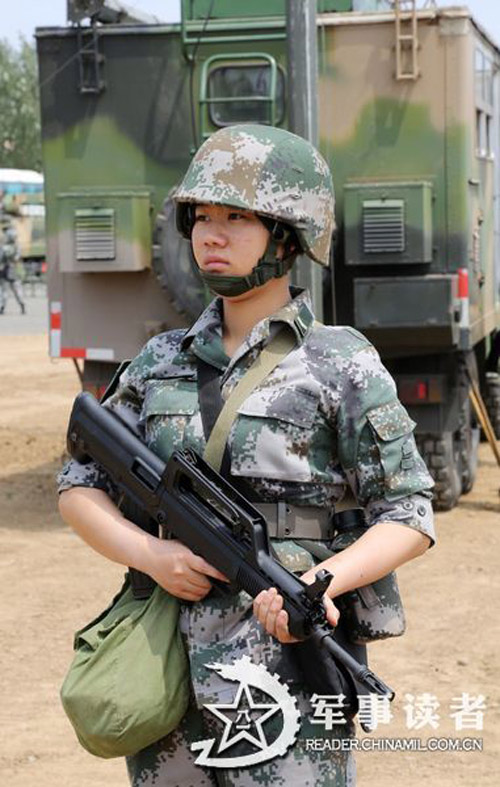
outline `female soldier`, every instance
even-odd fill
[[[433,539],[430,478],[416,450],[410,418],[397,399],[394,384],[369,342],[354,329],[315,324],[308,293],[289,288],[288,273],[299,250],[320,264],[328,264],[333,223],[333,188],[329,168],[315,149],[301,138],[273,127],[245,125],[221,129],[201,145],[176,195],[179,229],[189,240],[204,283],[218,296],[187,332],[176,330],[152,338],[122,375],[118,389],[107,402],[165,461],[173,450],[189,446],[203,454],[205,441],[196,380],[201,363],[218,375],[222,400],[227,399],[249,367],[280,329],[291,332],[295,346],[239,407],[228,441],[231,480],[243,482],[257,500],[264,502],[274,547],[282,563],[311,582],[317,569],[310,554],[300,546],[300,538],[328,539],[331,513],[349,488],[372,526],[353,546],[320,564],[334,575],[325,599],[326,618],[335,626],[339,616],[332,599],[348,590],[368,584],[425,551]],[[290,656],[294,640],[288,631],[287,614],[275,589],[262,592],[254,601],[244,593],[222,598],[210,593],[212,579],[225,577],[177,540],[158,540],[125,519],[109,497],[110,481],[99,467],[71,462],[62,473],[60,507],[63,518],[95,549],[113,561],[142,570],[183,601],[180,622],[190,661],[194,700],[177,730],[127,761],[132,785],[220,785],[293,784],[354,785],[354,766],[349,752],[308,751],[298,742],[283,756],[247,769],[208,769],[195,764],[189,745],[203,737],[211,723],[205,703],[227,700],[233,688],[205,666],[250,652],[253,662],[281,672],[305,719],[312,714],[310,700]],[[352,725],[348,721],[328,731],[327,737],[352,735]],[[303,722],[301,736],[320,736],[321,729]],[[284,537],[293,530],[293,541]]]

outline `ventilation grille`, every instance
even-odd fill
[[[372,200],[363,202],[363,250],[365,254],[397,253],[404,252],[405,246],[404,200]]]
[[[75,211],[75,244],[77,260],[109,260],[115,258],[115,211],[111,209],[86,209]]]

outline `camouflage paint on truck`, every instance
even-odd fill
[[[101,71],[105,85],[97,92],[84,92],[81,87],[77,51],[93,42],[89,34],[79,41],[77,30],[40,30],[37,39],[40,69],[48,260],[48,282],[52,316],[51,355],[115,361],[134,353],[147,337],[148,327],[164,321],[169,312],[168,300],[151,274],[153,220],[164,198],[189,161],[188,115],[186,101],[178,99],[185,86],[178,34],[167,31],[164,36],[141,36],[141,27],[137,31],[133,58],[129,49],[131,31],[109,36],[105,27],[97,37]],[[172,323],[179,315],[172,308]],[[98,211],[108,212],[99,218]]]
[[[466,360],[478,362],[481,380],[497,372],[500,316],[500,52],[464,8],[426,9],[416,13],[416,35],[408,44],[398,39],[395,12],[373,12],[385,3],[355,3],[373,11],[355,13],[349,0],[320,0],[317,21],[320,149],[332,168],[336,194],[338,227],[332,270],[322,278],[325,321],[355,325],[374,341],[397,381],[401,397],[418,423],[417,431],[439,465],[438,492],[443,507],[453,505],[461,489],[470,489],[475,471],[476,435],[467,395]],[[256,0],[248,17],[230,0],[184,0],[182,25],[110,24],[38,31],[44,164],[46,178],[51,354],[86,359],[85,369],[135,355],[150,333],[190,323],[203,306],[205,297],[187,243],[175,231],[171,193],[202,141],[221,126],[248,121],[287,127],[287,49],[284,0]],[[489,399],[500,424],[500,399],[491,388]],[[101,10],[106,0],[79,0],[78,4]]]
[[[256,43],[211,44],[209,40],[199,45],[190,85],[191,66],[182,43],[179,26],[106,26],[96,28],[95,39],[89,29],[38,29],[37,40],[40,71],[44,170],[46,174],[47,240],[49,265],[48,283],[51,306],[51,355],[103,361],[118,361],[134,355],[152,333],[188,324],[205,303],[190,260],[189,244],[176,235],[172,211],[167,207],[167,220],[162,209],[165,198],[181,178],[201,140],[201,115],[198,106],[200,63],[214,54],[249,51],[249,62],[255,59]],[[278,25],[281,40],[273,41],[275,24],[270,30],[271,39],[258,47],[283,60],[284,19]],[[82,64],[77,52],[95,52],[95,60],[89,55]],[[262,22],[257,31],[244,24],[247,35],[262,33]],[[179,290],[187,307],[187,315],[179,307]],[[168,255],[170,270],[164,271],[162,256]],[[161,288],[158,279],[170,286],[170,291]]]
[[[338,255],[346,263],[337,267],[338,320],[342,322],[357,317],[355,325],[369,334],[379,346],[392,352],[414,346],[418,351],[456,347],[470,349],[499,323],[498,274],[494,274],[493,223],[492,213],[494,177],[499,185],[491,150],[479,156],[475,130],[476,103],[474,58],[477,46],[487,47],[498,62],[498,54],[481,36],[464,9],[432,14],[421,14],[418,22],[419,76],[415,81],[397,81],[394,76],[394,15],[381,14],[367,22],[346,14],[320,20],[320,121],[321,147],[332,165],[337,197],[337,217],[340,227]],[[407,284],[413,280],[418,287],[420,300],[434,300],[436,286],[441,288],[436,308],[447,290],[448,302],[423,321]],[[458,269],[468,270],[470,308],[468,322],[463,322],[458,294]],[[408,187],[423,191],[431,186],[430,210],[425,216],[411,200]],[[386,232],[386,243],[376,241],[376,221]],[[420,248],[431,246],[432,254],[424,259]],[[387,296],[379,295],[390,278]],[[369,296],[375,282],[380,292]],[[388,225],[383,224],[385,202]],[[357,259],[352,259],[352,250],[358,251]],[[359,244],[368,251],[359,253]],[[415,254],[409,253],[413,242]]]
[[[492,151],[478,157],[475,133],[475,53],[478,46],[486,47],[497,61],[499,56],[473,25],[466,11],[418,14],[419,76],[414,82],[395,80],[394,14],[325,13],[318,15],[320,147],[332,166],[336,190],[339,231],[336,256],[337,321],[357,324],[384,350],[398,353],[398,348],[471,348],[498,324],[498,280],[493,271],[493,217],[487,206],[492,204],[495,176]],[[217,30],[203,37],[200,22],[184,48],[179,26],[101,26],[94,34],[77,30],[38,30],[49,253],[49,288],[62,332],[52,344],[52,354],[78,354],[90,347],[116,361],[134,353],[151,331],[185,323],[153,272],[153,228],[167,193],[177,184],[201,138],[218,128],[211,116],[219,107],[198,104],[203,66],[215,54],[212,72],[230,63],[245,67],[244,54],[256,55],[253,37],[268,33],[268,39],[258,41],[259,50],[275,58],[281,70],[285,63],[284,19],[272,18],[257,29],[251,19],[219,21],[225,9],[216,2]],[[171,223],[166,231],[171,258],[180,257],[191,290],[194,284],[186,247],[176,239]],[[408,276],[432,307],[424,321],[406,296]],[[458,269],[468,271],[470,305],[467,316],[458,296]],[[389,245],[376,245],[377,237],[389,227],[393,230]],[[266,5],[267,13],[282,13],[283,2]],[[92,304],[96,319],[89,321],[82,303]],[[206,11],[199,2],[192,16],[200,19]],[[97,74],[95,92],[82,82],[92,83],[93,67]],[[128,330],[117,326],[123,313],[127,316]],[[84,63],[75,56],[78,49],[86,51]],[[286,112],[275,119],[286,126]],[[371,231],[375,246],[364,236]],[[196,49],[194,66],[188,59]]]

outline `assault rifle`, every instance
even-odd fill
[[[333,628],[326,620],[322,600],[333,576],[326,570],[317,571],[315,581],[308,585],[285,568],[272,556],[265,518],[257,509],[193,450],[175,451],[166,464],[154,453],[111,411],[102,406],[88,393],[81,393],[75,400],[68,428],[68,451],[78,462],[87,463],[91,458],[105,469],[121,493],[162,527],[230,579],[231,591],[242,589],[254,598],[263,590],[275,586],[284,599],[284,609],[288,612],[290,633],[299,638],[311,638],[349,671],[356,681],[370,692],[392,699],[395,693],[365,665],[360,663],[336,642]]]

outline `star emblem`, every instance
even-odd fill
[[[232,704],[205,704],[204,707],[224,722],[224,731],[218,749],[219,753],[231,747],[241,740],[245,740],[262,750],[268,746],[263,729],[263,724],[277,712],[281,710],[279,703],[256,703],[247,684],[241,683]],[[262,711],[256,720],[252,718],[252,711]],[[231,733],[234,726],[235,732]],[[254,734],[251,730],[255,730]]]

